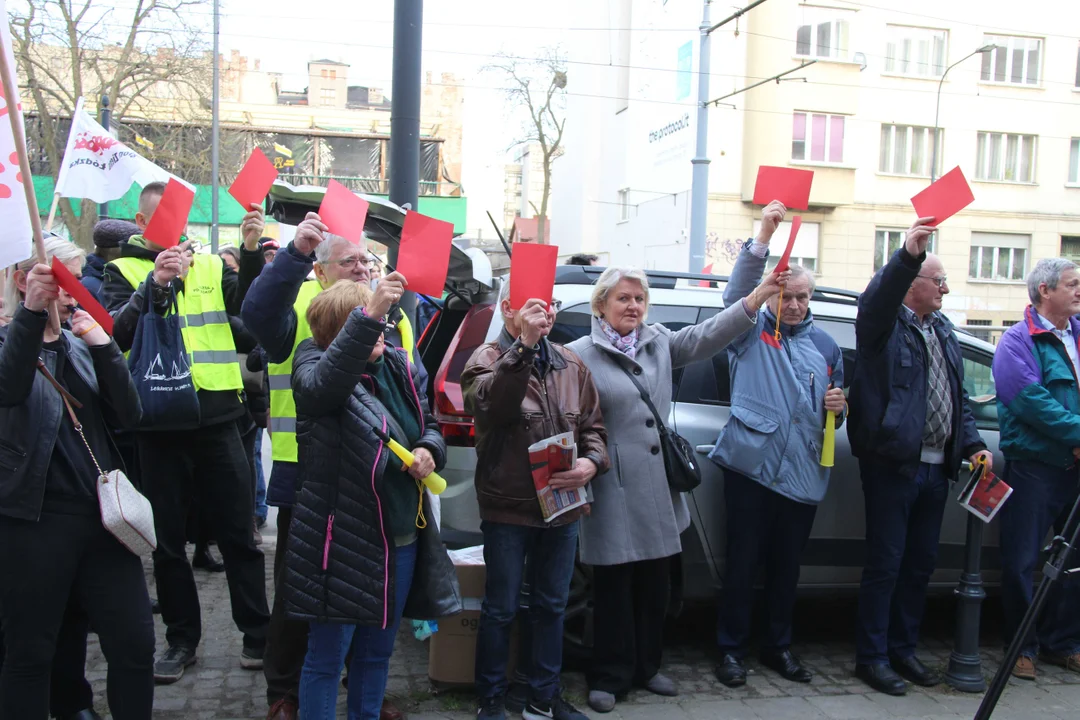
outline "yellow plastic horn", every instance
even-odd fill
[[[398,442],[391,438],[385,438],[387,445],[392,452],[407,466],[411,466],[415,459],[413,453],[399,444]],[[433,472],[420,480],[433,494],[438,495],[442,493],[447,487],[446,481],[439,475]]]
[[[822,449],[820,463],[824,467],[833,467],[834,463],[835,447],[836,419],[836,411],[827,411],[826,416]]]

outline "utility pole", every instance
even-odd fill
[[[391,119],[389,200],[400,206],[409,205],[413,211],[418,211],[418,199],[420,160],[421,65],[423,0],[395,0],[394,11]],[[416,299],[414,293],[406,292],[400,300],[401,307],[412,322],[415,314]],[[388,250],[388,261],[393,268],[397,265],[397,247]]]
[[[217,254],[219,247],[219,171],[220,155],[219,151],[220,137],[220,119],[219,115],[220,83],[220,0],[214,0],[213,7],[213,53],[212,96],[211,181],[211,212],[210,235],[211,252]]]
[[[111,120],[111,114],[110,103],[108,95],[102,94],[100,101],[100,118],[101,124],[107,133],[112,135]],[[108,202],[99,204],[99,208],[98,212],[99,218],[106,218],[108,215]]]

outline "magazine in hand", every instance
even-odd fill
[[[575,466],[577,458],[577,449],[573,433],[563,433],[545,439],[529,447],[529,458],[535,488],[545,522],[550,522],[559,516],[573,509],[587,504],[585,488],[569,490],[550,488],[549,481],[553,474],[569,470]]]
[[[993,520],[1014,490],[983,464],[973,469],[971,477],[958,499],[961,505],[967,510],[987,523]]]

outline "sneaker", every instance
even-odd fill
[[[263,665],[264,647],[255,648],[249,647],[244,647],[240,657],[240,663],[242,668],[250,670],[259,670],[263,669]]]
[[[212,573],[217,573],[226,571],[224,563],[214,557],[208,546],[196,547],[191,563],[192,567],[198,569],[202,569]]]
[[[589,706],[595,711],[601,713],[608,713],[612,711],[616,704],[616,698],[614,694],[600,690],[591,690],[588,695],[587,701]]]
[[[1026,656],[1021,656],[1017,659],[1011,674],[1018,679],[1029,680],[1035,680],[1036,676],[1036,668],[1034,659]]]
[[[495,697],[493,698],[487,698],[482,700],[477,713],[477,720],[506,720],[506,715],[503,697]]]
[[[589,720],[587,716],[559,695],[555,695],[549,702],[531,701],[527,704],[522,716],[523,720]]]
[[[155,661],[154,668],[154,679],[157,684],[170,684],[180,680],[183,676],[186,668],[196,664],[196,655],[194,649],[181,646],[168,646],[160,658]]]

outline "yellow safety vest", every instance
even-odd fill
[[[300,343],[313,336],[306,316],[309,305],[323,289],[315,279],[303,282],[293,307],[297,321],[295,337],[291,353],[284,362],[267,366],[270,395],[270,416],[269,427],[271,434],[273,461],[298,462],[298,448],[296,436],[296,408],[291,387],[291,377],[295,352]],[[403,316],[397,327],[402,336],[402,343],[412,361],[413,355],[413,332],[407,317]]]
[[[230,326],[221,284],[223,261],[217,255],[195,254],[183,285],[183,291],[177,293],[177,304],[182,336],[191,367],[193,382],[197,390],[218,391],[241,391],[243,386],[235,343]],[[136,291],[155,267],[152,260],[125,256],[111,262]]]

